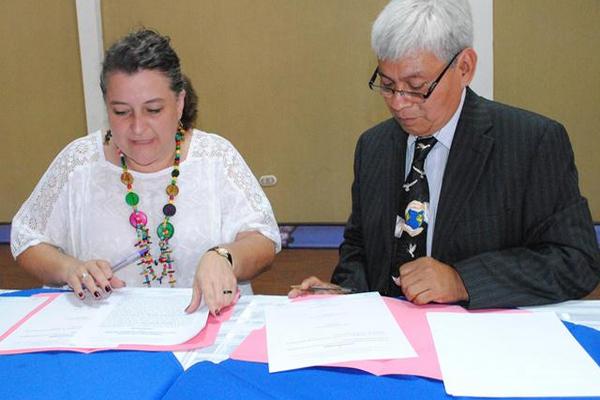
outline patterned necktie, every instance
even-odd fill
[[[414,156],[411,169],[402,187],[402,196],[403,201],[400,208],[401,215],[397,217],[395,234],[397,243],[396,261],[391,275],[397,276],[400,265],[426,255],[427,226],[429,217],[429,190],[427,178],[424,169],[425,159],[437,141],[433,136],[428,138],[418,138],[415,143]]]

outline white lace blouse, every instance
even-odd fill
[[[63,252],[82,260],[103,259],[114,264],[135,251],[136,231],[128,221],[133,209],[125,203],[126,188],[120,181],[121,168],[105,160],[101,131],[71,142],[54,160],[30,196],[13,219],[11,237],[11,250],[15,258],[30,246],[45,242],[58,248]],[[194,130],[187,157],[180,165],[180,173],[177,183],[180,190],[175,200],[177,211],[171,219],[175,231],[171,241],[177,287],[190,287],[199,261],[207,249],[218,244],[232,242],[238,233],[244,231],[258,231],[273,242],[277,252],[281,247],[279,231],[269,202],[246,163],[230,142],[217,135]],[[146,213],[152,243],[151,250],[155,259],[160,253],[155,229],[163,219],[162,209],[167,200],[165,189],[170,180],[171,167],[154,173],[141,173],[130,171],[134,177],[133,189],[140,197],[138,208]],[[131,264],[115,274],[130,286],[141,286],[143,278],[140,274],[142,267]],[[250,283],[240,283],[241,292],[251,293]],[[163,279],[163,286],[168,287],[167,281]],[[156,271],[162,271],[160,264]]]

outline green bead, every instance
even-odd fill
[[[157,228],[157,235],[158,235],[160,239],[168,239],[172,237],[174,233],[174,228],[172,224],[168,222],[164,223],[161,223]]]
[[[134,192],[128,192],[125,199],[127,204],[131,206],[134,206],[138,204],[139,202],[139,196]]]

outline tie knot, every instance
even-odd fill
[[[416,163],[422,163],[425,159],[437,141],[434,136],[426,138],[418,138],[415,143],[415,147],[413,164]]]

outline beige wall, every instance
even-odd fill
[[[594,219],[600,222],[600,23],[600,0],[495,0],[494,5],[494,53],[495,57],[494,86],[496,100],[532,110],[562,122],[568,131],[573,146],[580,179],[580,187],[584,196],[588,198]]]
[[[3,0],[0,15],[0,102],[0,210],[0,222],[9,222],[21,204],[27,197],[53,158],[65,144],[85,132],[85,114],[83,100],[75,7],[73,1]]]
[[[180,0],[174,3],[161,0],[102,0],[104,39],[106,45],[136,26],[145,25],[170,35],[183,61],[184,71],[192,78],[200,98],[200,128],[222,134],[237,146],[256,175],[276,174],[280,184],[266,190],[280,221],[309,222],[343,222],[349,213],[353,150],[358,134],[388,115],[380,98],[369,91],[366,84],[375,62],[369,48],[370,24],[387,0],[312,0],[292,1],[270,0]],[[3,36],[0,69],[0,134],[2,138],[0,183],[4,189],[0,203],[0,222],[9,221],[58,150],[85,130],[85,122],[74,1],[8,0],[0,16],[0,32]],[[498,100],[534,110],[564,122],[571,136],[580,173],[582,191],[589,198],[595,219],[600,221],[600,192],[596,177],[600,169],[599,147],[600,107],[600,61],[598,57],[600,0],[495,0],[495,95]]]
[[[106,44],[112,42],[135,26],[145,25],[169,35],[182,60],[184,70],[192,79],[200,98],[199,128],[224,135],[238,148],[256,175],[275,174],[280,182],[276,186],[265,189],[279,221],[346,221],[350,208],[350,192],[354,144],[362,131],[387,115],[380,98],[368,89],[367,83],[376,62],[370,51],[369,36],[371,23],[386,1],[312,0],[292,1],[270,0],[201,1],[189,0],[168,3],[163,0],[141,0],[135,1],[103,0],[103,26]]]

